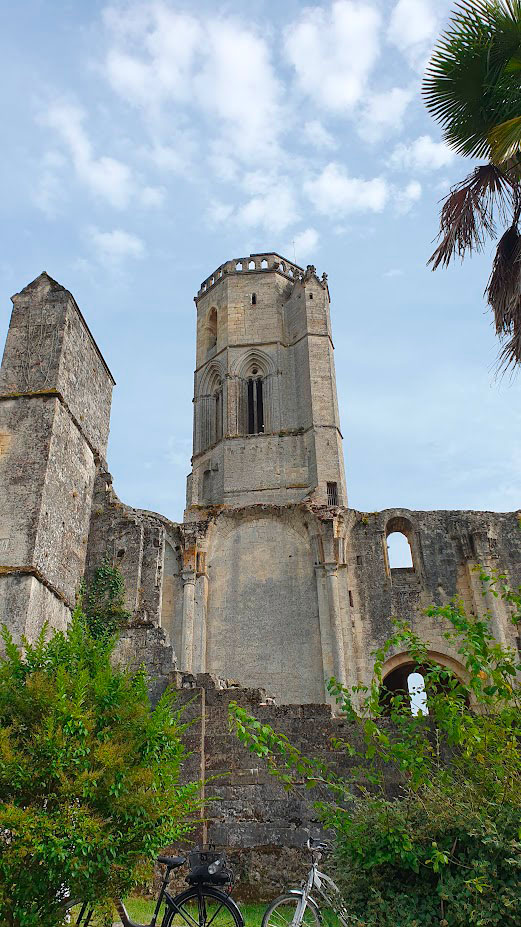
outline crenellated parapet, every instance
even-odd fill
[[[306,270],[278,254],[273,252],[251,254],[247,257],[233,259],[222,264],[208,277],[203,281],[195,298],[195,302],[205,295],[226,276],[237,274],[255,274],[269,272],[276,272],[287,278],[291,282],[301,281],[306,282],[311,276],[316,275],[316,268],[312,265],[308,265]],[[322,286],[327,286],[327,275],[323,274],[321,280]]]

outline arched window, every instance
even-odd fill
[[[257,368],[253,368],[251,377],[247,381],[247,407],[248,429],[248,434],[256,434],[264,432],[264,409],[263,386],[263,379],[258,374]]]
[[[208,351],[215,347],[217,343],[217,310],[214,306],[210,311],[208,317],[206,329],[207,333],[207,349]]]
[[[392,698],[396,696],[401,696],[403,705],[409,703],[411,712],[414,716],[429,714],[428,701],[425,682],[425,676],[428,671],[426,666],[419,665],[404,655],[404,661],[395,666],[383,675],[383,680],[380,695],[380,702],[386,712],[390,710]],[[455,693],[454,684],[464,678],[464,668],[456,665],[455,661],[445,655],[439,654],[432,651],[428,654],[431,661],[439,666],[441,670],[447,670],[446,675],[441,673],[434,688],[437,694],[448,692]],[[391,666],[396,658],[391,658]]]
[[[428,715],[427,696],[424,677],[420,672],[414,671],[409,674],[407,678],[407,685],[410,698],[410,706],[412,715],[416,716],[419,714]]]
[[[411,549],[409,541],[406,535],[399,531],[395,530],[388,534],[387,539],[387,545],[389,565],[390,569],[402,568],[413,568],[413,563]]]
[[[227,401],[232,404],[229,410],[230,422],[236,422],[237,433],[244,435],[269,434],[279,422],[274,412],[274,390],[277,398],[277,380],[275,363],[270,355],[260,350],[250,350],[232,362],[231,373],[235,381]]]

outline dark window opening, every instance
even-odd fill
[[[350,607],[353,607],[353,597],[352,592],[353,591],[349,590],[349,603]]]
[[[327,502],[328,506],[338,506],[338,484],[335,482],[327,482]]]
[[[256,305],[257,301],[256,293],[252,293],[251,296],[251,303],[252,305]]]
[[[309,293],[309,299],[312,300],[313,298],[313,294],[311,293]]]
[[[264,433],[263,383],[262,378],[250,378],[247,382],[248,414],[248,433],[253,434]]]
[[[216,441],[222,440],[223,432],[223,393],[221,385],[214,395],[215,401],[215,425],[214,432]]]

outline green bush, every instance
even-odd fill
[[[88,587],[85,597],[85,609],[87,625],[91,634],[95,637],[100,637],[104,635],[112,635],[127,623],[131,617],[125,606],[125,591],[123,578],[120,571],[112,565],[109,558],[105,557],[99,567],[95,570]]]
[[[347,752],[352,764],[345,777],[337,774],[323,762],[302,755],[288,740],[232,704],[231,721],[241,740],[258,755],[267,757],[272,772],[289,788],[299,782],[327,788],[326,798],[318,803],[323,822],[334,833],[334,867],[355,927],[518,927],[521,922],[521,699],[519,655],[497,643],[489,631],[489,615],[482,620],[466,614],[461,601],[446,606],[429,608],[426,613],[442,622],[445,636],[465,667],[465,681],[429,659],[427,645],[403,622],[395,622],[395,633],[375,655],[375,670],[371,686],[356,686],[349,691],[331,679],[329,688],[350,725],[351,736],[334,744]],[[412,715],[408,692],[392,693],[382,700],[382,669],[388,655],[396,650],[408,652],[411,662],[422,669],[429,713]],[[481,574],[486,589],[506,602],[517,625],[521,612],[521,595],[508,589],[504,577]]]
[[[12,927],[55,927],[63,922],[60,900],[66,888],[76,897],[103,905],[109,897],[125,896],[143,875],[143,863],[152,859],[161,848],[176,842],[190,830],[198,804],[198,784],[180,785],[180,771],[185,752],[181,739],[185,726],[172,693],[166,693],[154,709],[150,706],[144,673],[132,674],[113,667],[110,660],[114,640],[106,634],[98,638],[91,634],[79,606],[66,633],[55,633],[46,643],[44,631],[33,645],[24,640],[24,651],[15,645],[4,627],[5,655],[0,661],[0,923]]]

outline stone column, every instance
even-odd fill
[[[340,598],[338,584],[338,572],[336,563],[326,563],[324,565],[328,598],[331,629],[332,645],[336,679],[343,685],[347,685],[347,680],[345,660],[345,648],[340,605]]]
[[[195,570],[191,569],[185,569],[182,571],[183,587],[183,620],[181,656],[181,671],[191,672],[193,663],[194,625],[195,601],[195,587],[196,577]]]
[[[208,577],[206,573],[202,573],[197,578],[195,584],[194,619],[193,648],[192,673],[202,673],[206,672],[206,625],[208,590]]]
[[[315,569],[319,615],[319,623],[322,657],[324,681],[336,673],[333,651],[331,635],[331,626],[327,591],[325,587],[325,573],[323,564],[316,564]],[[325,690],[325,696],[327,701],[331,701],[330,697]]]

